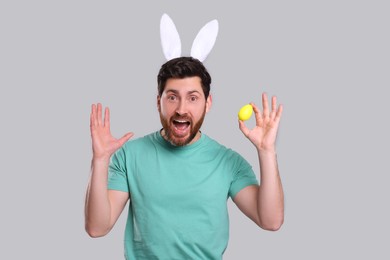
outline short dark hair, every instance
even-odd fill
[[[204,65],[197,59],[190,57],[180,57],[168,61],[162,65],[159,72],[157,77],[158,85],[158,94],[160,98],[165,88],[166,83],[168,79],[172,78],[177,79],[182,79],[188,77],[192,77],[196,76],[200,77],[201,81],[201,85],[206,99],[208,98],[210,90],[211,77]]]

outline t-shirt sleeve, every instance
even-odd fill
[[[237,154],[236,154],[234,159],[235,163],[233,179],[229,190],[229,196],[233,199],[237,194],[240,191],[244,188],[251,185],[258,185],[258,182],[251,166],[243,157]]]
[[[129,192],[126,163],[126,156],[123,148],[120,148],[111,158],[111,159],[108,171],[108,189],[112,190],[116,190],[120,191]]]

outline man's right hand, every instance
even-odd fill
[[[119,139],[114,138],[111,134],[110,129],[110,114],[108,106],[105,108],[104,115],[104,120],[102,114],[102,106],[99,102],[97,105],[93,104],[92,107],[90,119],[90,127],[92,140],[93,158],[99,160],[109,160],[112,154],[118,149],[134,135],[133,133],[129,132]]]
[[[92,139],[93,157],[91,167],[91,174],[87,190],[85,205],[85,227],[88,234],[92,237],[98,237],[103,236],[109,232],[117,220],[124,207],[129,198],[129,193],[113,190],[108,190],[107,186],[109,161],[113,153],[117,150],[127,141],[133,136],[133,133],[128,133],[118,140],[111,135],[110,128],[110,121],[109,110],[107,107],[104,112],[104,120],[102,113],[102,106],[99,102],[97,105],[93,104],[91,113],[90,122],[91,135]]]

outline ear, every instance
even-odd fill
[[[206,100],[206,113],[208,113],[211,108],[212,104],[212,97],[211,92]]]
[[[195,58],[196,58],[202,62],[204,61],[212,49],[215,43],[218,32],[219,27],[218,22],[217,20],[213,20],[206,24],[198,33],[193,43],[191,50],[191,56]]]
[[[181,41],[175,25],[172,20],[167,14],[163,14],[161,18],[160,25],[160,33],[162,49],[166,59],[169,60],[176,58],[181,56]]]
[[[161,112],[161,98],[158,94],[157,96],[157,106],[158,112]]]

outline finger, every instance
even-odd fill
[[[134,133],[130,132],[126,134],[118,140],[120,144],[121,147],[124,143],[125,143],[132,137],[134,136]]]
[[[250,104],[252,107],[255,114],[256,124],[256,126],[261,126],[263,123],[263,119],[260,111],[257,106],[253,103],[250,103]]]
[[[104,122],[104,126],[109,128],[110,126],[110,112],[108,107],[106,107],[105,110]]]
[[[270,120],[274,120],[276,115],[277,104],[277,100],[276,96],[273,96],[272,99],[272,108],[270,116]]]
[[[97,117],[96,112],[97,114],[96,109],[96,105],[94,104],[92,104],[91,107],[90,121],[90,125],[91,127],[93,126],[97,126]]]
[[[283,110],[283,106],[284,105],[280,104],[277,111],[275,118],[275,121],[278,123],[280,121],[282,114]]]
[[[98,125],[102,125],[102,105],[103,104],[99,103],[97,105],[97,123]]]
[[[243,134],[247,137],[249,136],[249,130],[246,126],[244,122],[245,121],[239,120],[238,119],[239,123],[239,128]]]
[[[277,105],[277,98],[278,97],[274,96],[272,98],[272,110],[275,111],[276,111]]]
[[[269,111],[268,98],[266,93],[264,92],[262,95],[263,112],[263,115],[264,119],[270,118],[269,117]]]

